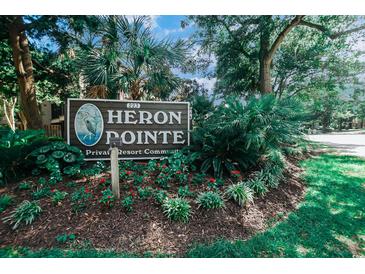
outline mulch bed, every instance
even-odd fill
[[[191,202],[193,214],[188,224],[169,221],[163,214],[161,207],[151,197],[147,200],[137,200],[131,213],[127,213],[118,202],[112,209],[103,209],[97,203],[78,214],[72,213],[70,201],[67,197],[60,205],[56,206],[51,203],[50,198],[44,198],[39,201],[44,212],[29,226],[21,226],[13,232],[10,225],[0,220],[0,247],[11,246],[21,246],[33,249],[57,247],[61,248],[82,247],[141,253],[148,252],[181,255],[194,244],[201,243],[208,243],[219,238],[223,238],[231,240],[247,239],[286,217],[288,213],[294,210],[305,194],[305,187],[302,181],[298,177],[302,170],[295,165],[296,160],[291,160],[285,174],[285,179],[277,189],[272,189],[263,197],[255,199],[254,204],[246,208],[241,208],[236,204],[230,201],[226,201],[226,208],[219,210],[210,210],[198,209],[196,204]],[[0,194],[7,193],[15,196],[15,204],[19,204],[24,199],[32,200],[29,191],[19,191],[16,183],[5,189],[0,189]],[[56,240],[56,236],[65,233],[71,233],[76,235],[76,239],[72,246],[68,244],[61,245]],[[70,193],[74,190],[61,183],[56,188]],[[16,207],[12,206],[0,214],[1,219]],[[191,191],[199,191],[199,186],[191,186]],[[79,186],[86,184],[80,180]]]

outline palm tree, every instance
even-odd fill
[[[98,31],[99,39],[94,46],[81,51],[79,55],[79,64],[89,86],[88,96],[102,98],[116,98],[119,92],[124,92],[130,99],[137,100],[149,98],[167,98],[170,93],[179,86],[181,81],[171,70],[184,64],[187,47],[184,41],[180,40],[173,42],[169,40],[158,40],[153,37],[151,30],[147,23],[149,18],[145,16],[134,17],[130,22],[125,16],[107,16],[105,17],[100,17],[100,26]]]

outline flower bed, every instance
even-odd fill
[[[1,246],[24,246],[36,249],[44,247],[79,248],[99,248],[142,253],[148,251],[158,253],[179,254],[185,251],[191,244],[210,241],[219,238],[244,239],[266,228],[274,222],[286,216],[287,212],[293,209],[303,195],[304,187],[290,172],[285,171],[279,187],[263,193],[252,191],[253,199],[241,201],[232,197],[232,187],[236,191],[241,181],[248,189],[250,180],[260,173],[254,170],[243,173],[233,169],[230,176],[224,179],[216,178],[191,170],[192,165],[176,164],[175,159],[182,159],[181,155],[162,162],[152,161],[145,163],[121,162],[120,167],[121,191],[121,200],[116,199],[110,190],[110,175],[102,164],[96,164],[71,176],[64,176],[61,181],[54,183],[48,175],[31,177],[1,190],[12,197],[12,202],[1,212],[1,218],[8,216],[23,200],[36,201],[42,209],[31,224],[21,223],[17,229],[13,230],[11,225],[2,221],[0,225]],[[72,235],[72,240],[60,241],[68,235]],[[290,165],[297,172],[296,166]]]

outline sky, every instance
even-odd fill
[[[169,16],[150,16],[151,20],[150,25],[153,31],[157,38],[162,39],[169,39],[173,40],[182,39],[187,39],[193,34],[196,29],[193,24],[189,24],[189,26],[184,28],[181,27],[181,21],[187,18],[184,16],[167,15]],[[208,94],[212,94],[216,78],[208,78],[203,75],[199,73],[191,74],[185,74],[178,71],[176,72],[181,78],[195,79],[198,83],[202,85],[208,90]],[[213,70],[215,65],[213,61],[211,68],[210,66],[207,70]]]

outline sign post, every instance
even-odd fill
[[[111,170],[112,190],[113,194],[118,200],[120,197],[120,193],[119,178],[119,174],[118,155],[118,149],[114,144],[111,149],[111,154],[110,152],[111,158],[110,156],[111,164]]]

